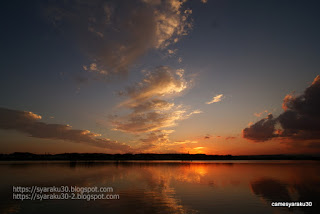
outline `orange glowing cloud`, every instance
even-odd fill
[[[176,105],[171,98],[170,102],[164,99],[178,96],[189,87],[191,80],[187,81],[184,77],[184,69],[172,69],[166,66],[162,66],[150,71],[144,71],[145,77],[139,82],[130,87],[127,87],[126,90],[120,92],[120,95],[128,97],[129,98],[117,106],[119,110],[125,109],[131,111],[129,114],[111,117],[111,122],[114,130],[134,134],[141,134],[146,137],[141,138],[143,148],[151,149],[157,146],[165,147],[164,144],[168,146],[171,144],[168,139],[168,135],[173,132],[172,127],[176,126],[178,122],[186,119],[195,114],[201,113],[201,110],[196,110],[190,111],[189,108],[182,104]],[[148,146],[148,142],[151,144]]]
[[[295,97],[293,93],[295,92],[290,93],[292,94],[288,94],[284,97],[282,105],[282,109],[285,111],[288,109],[288,105],[287,107],[288,103],[289,103],[295,99]]]
[[[263,111],[258,113],[254,113],[254,116],[259,117],[260,117],[264,114],[266,113],[266,114],[270,113],[266,110]]]
[[[206,104],[210,104],[219,102],[223,99],[224,95],[223,94],[219,94],[215,96],[214,96],[211,101],[207,102],[206,103]]]

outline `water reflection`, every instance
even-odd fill
[[[133,162],[5,162],[0,163],[1,176],[0,191],[0,213],[66,213],[70,212],[85,213],[185,213],[308,213],[315,212],[319,203],[320,183],[320,165],[316,162],[227,162],[223,163],[211,162]],[[110,186],[114,188],[114,193],[120,194],[120,200],[76,201],[51,200],[45,201],[20,201],[12,200],[12,186],[58,186],[62,185],[77,186]],[[278,208],[270,206],[271,201],[312,201],[314,206],[310,209],[302,208],[298,209]]]
[[[288,190],[286,184],[281,182],[282,181],[275,180],[271,178],[261,178],[256,181],[253,181],[251,184],[252,191],[257,195],[267,200],[272,201],[292,201],[292,198],[291,198]]]
[[[294,207],[289,209],[282,209],[282,211],[301,211],[298,213],[318,213],[319,210],[320,198],[318,197],[320,193],[319,188],[319,181],[312,179],[313,175],[310,175],[309,179],[305,180],[297,179],[299,180],[286,180],[282,181],[271,178],[266,177],[257,179],[251,183],[251,188],[254,194],[255,194],[268,204],[272,202],[281,201],[285,201],[292,202],[290,201],[309,202],[309,201],[313,202],[314,207]]]

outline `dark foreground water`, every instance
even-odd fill
[[[36,162],[0,162],[0,213],[91,213],[148,213],[152,214],[157,213],[252,213],[256,214],[271,213],[319,213],[320,197],[320,163],[309,161],[244,161],[220,162],[216,161],[198,162],[145,162],[132,161],[128,162]],[[94,201],[78,200],[13,200],[13,186],[62,186],[95,187],[113,187],[113,194],[119,194],[120,200],[98,200]],[[286,208],[272,207],[270,203],[277,201],[293,201],[312,202],[312,207],[296,207]]]

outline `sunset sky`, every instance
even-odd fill
[[[22,152],[45,153],[86,152],[112,153],[143,152],[166,153],[186,152],[193,153],[244,155],[267,154],[320,153],[320,41],[320,1],[265,0],[261,1],[249,0],[110,0],[69,0],[25,1],[13,0],[1,4],[1,31],[0,126],[0,153]]]

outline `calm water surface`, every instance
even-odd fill
[[[195,161],[189,162],[149,162],[130,161],[132,162],[33,162],[0,162],[0,213],[93,213],[193,213],[273,213],[319,213],[320,195],[320,163],[309,161],[247,161],[219,162],[215,161],[199,162]],[[62,185],[75,186],[98,186],[113,187],[113,194],[120,194],[120,200],[99,200],[95,201],[75,200],[67,200],[21,201],[12,199],[12,186],[20,186],[58,186]],[[271,201],[312,201],[314,205],[310,208],[302,207],[287,208],[271,207]]]

